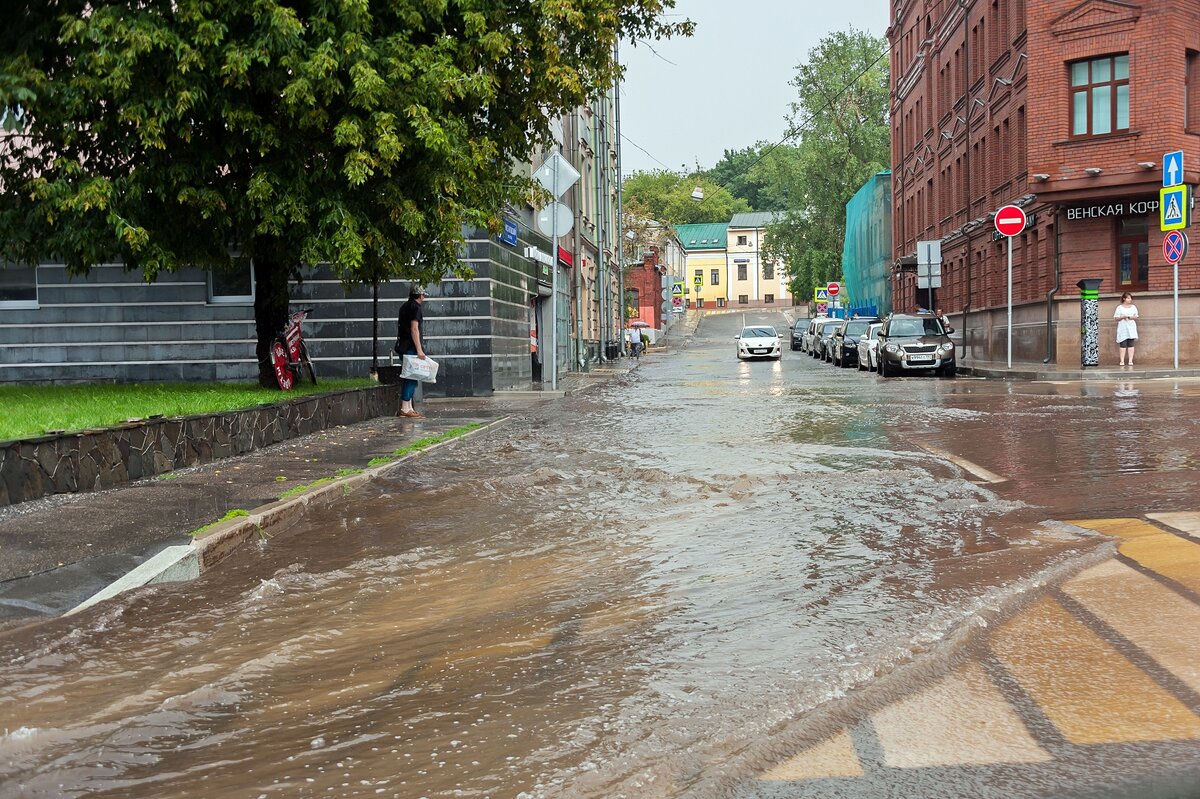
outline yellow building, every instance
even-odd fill
[[[727,239],[727,302],[732,305],[755,306],[792,305],[788,287],[788,276],[781,262],[765,258],[762,251],[767,225],[775,221],[781,215],[771,212],[736,213],[728,224]]]
[[[693,308],[707,308],[726,307],[728,303],[727,244],[728,222],[676,225],[676,234],[686,253],[686,275],[689,306]]]

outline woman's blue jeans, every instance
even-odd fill
[[[402,391],[401,398],[403,402],[411,402],[415,394],[418,382],[417,380],[409,379],[401,379]],[[417,353],[415,347],[410,347],[405,354],[415,356]]]

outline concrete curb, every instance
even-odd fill
[[[240,516],[217,525],[199,535],[191,544],[168,547],[62,615],[69,616],[132,589],[154,584],[193,580],[228,558],[243,544],[257,535],[265,534],[271,529],[301,516],[308,508],[328,505],[355,489],[418,457],[493,429],[510,421],[511,417],[505,416],[475,429],[402,456],[393,461],[352,474],[315,485],[295,496],[258,507],[245,516]]]

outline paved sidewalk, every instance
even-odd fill
[[[557,398],[591,388],[628,373],[634,365],[619,361],[605,369],[565,375],[558,392],[523,392],[484,398],[428,400],[420,406],[428,417],[421,419],[382,417],[293,439],[246,455],[180,470],[105,491],[60,495],[0,508],[0,628],[32,619],[46,618],[65,612],[169,546],[192,543],[191,531],[218,520],[233,509],[251,510],[276,502],[284,491],[337,475],[339,470],[366,468],[370,459],[388,455],[416,441],[474,422],[486,424],[513,413],[528,413]]]
[[[1200,377],[1200,368],[1182,367],[1177,370],[1169,367],[1137,365],[1123,368],[1113,364],[1084,368],[1077,364],[1032,364],[1015,362],[1010,370],[1004,361],[997,362],[970,360],[963,359],[958,364],[958,374],[992,378],[1046,381],[1114,381]]]

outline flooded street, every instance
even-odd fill
[[[104,796],[711,797],[736,795],[790,751],[787,745],[829,725],[832,706],[881,685],[916,685],[1032,594],[1111,553],[1112,539],[1064,520],[1192,509],[1197,491],[1199,383],[1168,381],[1056,385],[928,378],[887,379],[828,366],[786,349],[787,323],[781,314],[755,313],[748,321],[776,325],[786,336],[783,361],[739,363],[733,355],[741,314],[708,317],[688,350],[650,354],[628,379],[514,416],[495,431],[420,457],[190,584],[147,588],[74,617],[0,636],[0,797]],[[1069,784],[1010,785],[1010,796],[1056,795]],[[1164,754],[1164,771],[1187,758],[1173,749]]]

